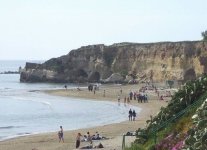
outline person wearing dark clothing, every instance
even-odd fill
[[[76,138],[76,149],[79,148],[80,144],[80,140],[81,134],[79,132]]]
[[[58,132],[59,142],[61,142],[61,139],[64,144],[63,132],[63,129],[61,125],[60,127],[60,131]]]
[[[137,95],[134,91],[134,100],[136,100]]]
[[[133,121],[135,121],[136,115],[136,113],[134,109],[132,113],[133,119]]]
[[[132,110],[130,108],[129,113],[129,121],[132,121]]]
[[[131,91],[129,94],[130,98],[130,100],[132,100],[133,94]]]
[[[93,85],[90,84],[88,87],[88,90],[92,92],[93,90]]]

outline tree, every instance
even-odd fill
[[[201,34],[203,38],[203,40],[207,40],[207,30],[205,30],[205,31],[201,33]]]

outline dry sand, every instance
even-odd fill
[[[130,104],[141,108],[141,112],[137,116],[136,121],[126,121],[119,123],[107,125],[91,128],[77,130],[71,131],[64,131],[65,143],[58,143],[57,133],[49,133],[43,134],[33,135],[11,139],[6,141],[0,142],[0,150],[71,150],[75,149],[75,142],[76,136],[78,132],[85,134],[89,131],[93,135],[97,131],[102,135],[109,138],[108,140],[103,140],[95,142],[94,141],[94,145],[98,145],[101,142],[105,148],[105,150],[121,150],[122,142],[122,135],[129,131],[134,131],[138,129],[138,128],[142,128],[146,126],[146,122],[150,117],[150,115],[154,116],[158,113],[161,107],[167,105],[167,101],[159,101],[157,95],[154,91],[148,91],[149,103],[139,103],[134,100],[130,101]],[[74,89],[68,89],[45,91],[43,91],[49,94],[63,96],[85,98],[98,101],[106,101],[117,102],[117,96],[121,94],[121,102],[123,102],[123,98],[129,94],[130,90],[134,91],[138,91],[141,85],[127,85],[123,86],[117,85],[108,85],[106,86],[102,86],[94,95],[94,92],[90,92],[85,88],[80,88],[80,90]],[[128,138],[125,139],[128,146],[136,138],[134,137]],[[89,142],[82,142],[80,147],[84,146],[89,145]],[[104,95],[104,89],[105,91],[105,98]],[[122,89],[122,95],[120,92]]]

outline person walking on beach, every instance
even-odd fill
[[[145,94],[145,102],[148,102],[148,96],[149,95]]]
[[[120,106],[120,96],[118,94],[118,103]]]
[[[158,98],[160,97],[159,92],[158,90],[157,94]]]
[[[132,121],[132,110],[130,108],[129,113],[129,121]]]
[[[64,144],[63,132],[63,129],[61,125],[60,127],[60,131],[58,132],[59,142],[60,144],[61,140]]]
[[[127,104],[131,103],[130,102],[130,100],[128,96],[127,98]]]
[[[134,96],[134,100],[136,100],[137,94],[135,91],[133,95]]]
[[[122,94],[122,88],[120,86],[120,94]]]
[[[130,100],[132,100],[133,94],[132,90],[129,94]]]
[[[124,106],[126,106],[127,99],[125,95],[124,102]]]
[[[133,119],[133,121],[135,121],[136,115],[136,113],[134,109],[132,113]]]
[[[80,139],[82,135],[79,133],[78,132],[76,139],[76,149],[79,148],[80,144]]]

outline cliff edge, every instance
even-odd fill
[[[75,50],[71,50],[68,54],[60,57],[51,59],[42,64],[26,63],[25,68],[21,71],[20,78],[20,82],[101,82],[99,81],[106,82],[125,81],[127,82],[133,79],[138,82],[141,81],[150,81],[157,82],[169,80],[173,80],[184,81],[193,79],[207,72],[207,41],[183,41],[181,42],[171,42],[149,43],[145,43],[141,44],[137,43],[119,43],[108,46],[102,44],[85,46]]]

